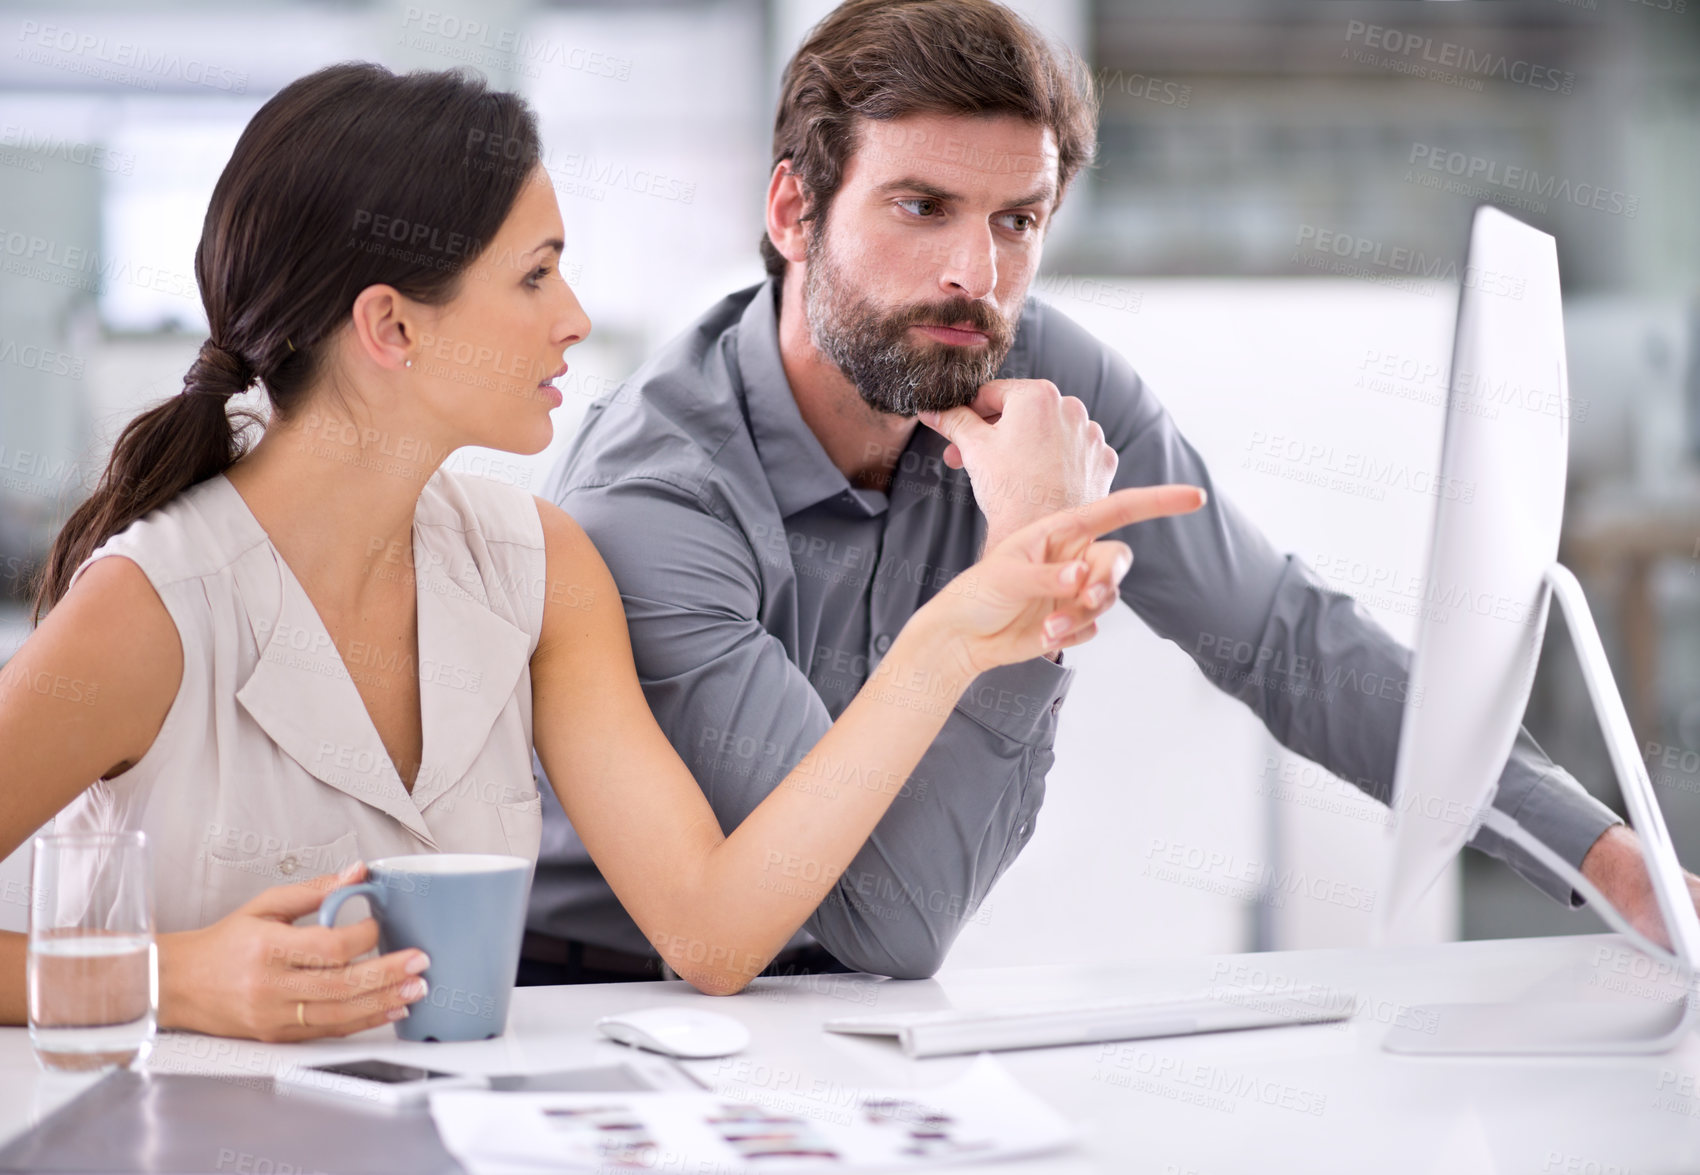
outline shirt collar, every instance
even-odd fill
[[[866,506],[884,507],[885,494],[855,490],[832,461],[801,415],[782,366],[778,336],[778,287],[771,278],[758,290],[737,325],[737,358],[752,436],[782,519],[828,499],[848,495]]]

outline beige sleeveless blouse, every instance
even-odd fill
[[[114,779],[95,782],[57,816],[57,831],[142,829],[152,842],[158,931],[193,929],[216,921],[270,886],[297,882],[365,858],[435,851],[499,852],[536,860],[542,824],[533,767],[530,657],[539,642],[545,582],[544,538],[536,504],[527,491],[475,476],[440,470],[426,484],[415,511],[411,557],[397,551],[391,566],[400,578],[416,571],[419,682],[423,724],[423,760],[410,795],[389,758],[349,672],[362,673],[376,655],[356,645],[339,654],[311,601],[231,482],[221,474],[198,484],[107,540],[79,566],[71,582],[96,558],[124,554],[142,568],[176,624],[183,650],[183,680],[155,741],[138,762]],[[338,922],[364,917],[364,903],[351,903]]]

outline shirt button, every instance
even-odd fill
[[[892,643],[892,639],[890,635],[881,633],[875,640],[874,645],[876,652],[883,655],[888,651]]]
[[[285,875],[290,875],[294,873],[297,867],[297,861],[295,857],[291,856],[287,856],[280,860],[278,867],[279,872]]]
[[[1022,822],[1017,831],[1018,838],[1025,839],[1028,835],[1031,827],[1027,821]]]

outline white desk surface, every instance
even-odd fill
[[[954,973],[935,980],[903,982],[844,975],[757,981],[745,995],[715,1001],[678,982],[517,989],[506,1035],[494,1041],[445,1045],[398,1042],[387,1027],[337,1042],[276,1046],[178,1033],[160,1034],[149,1068],[262,1077],[287,1062],[379,1055],[454,1069],[500,1072],[543,1071],[622,1057],[626,1050],[593,1034],[592,1020],[613,1010],[676,1002],[699,1003],[743,1020],[753,1042],[739,1057],[690,1063],[690,1071],[732,1094],[796,1112],[832,1114],[854,1087],[933,1087],[963,1072],[969,1057],[908,1060],[890,1039],[826,1034],[820,1022],[843,1015],[1118,994],[1178,994],[1234,983],[1270,991],[1294,983],[1322,983],[1358,995],[1360,1015],[1347,1023],[1002,1053],[998,1057],[1017,1078],[1079,1126],[1083,1142],[1069,1154],[994,1168],[1000,1172],[1147,1172],[1182,1175],[1251,1171],[1423,1173],[1518,1172],[1594,1175],[1700,1172],[1700,1044],[1692,1035],[1673,1053],[1645,1057],[1418,1059],[1386,1054],[1379,1046],[1388,1026],[1424,1002],[1512,1000],[1520,997],[1649,999],[1644,960],[1610,935],[1389,948],[1235,955],[1100,968],[1021,966]],[[0,1138],[10,1138],[87,1086],[90,1078],[40,1073],[23,1028],[0,1029]]]

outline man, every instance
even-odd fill
[[[1051,216],[1094,147],[1095,108],[1076,68],[994,0],[849,0],[812,31],[782,79],[763,251],[770,280],[728,297],[591,412],[545,491],[584,525],[623,591],[638,672],[659,722],[704,789],[724,829],[735,827],[821,736],[861,686],[905,620],[984,549],[1031,519],[1127,485],[1212,482],[1203,462],[1125,360],[1059,313],[1027,298]],[[1295,558],[1280,556],[1232,504],[1213,491],[1204,511],[1123,531],[1136,556],[1121,596],[1155,631],[1181,645],[1221,688],[1250,705],[1282,744],[1388,800],[1410,657],[1348,597],[1329,590]],[[1071,670],[1055,656],[989,672],[975,681],[910,780],[823,779],[823,786],[887,786],[900,791],[886,817],[776,967],[796,971],[850,968],[904,978],[933,974],[962,925],[1032,836]],[[525,983],[659,977],[659,961],[598,875],[545,787],[546,819],[520,981]],[[1523,736],[1495,799],[1645,924],[1659,925],[1633,835]],[[1579,904],[1569,886],[1485,830],[1472,840],[1556,898]],[[1262,669],[1272,660],[1316,666],[1316,681],[1383,680],[1396,689],[1304,688]],[[775,885],[811,864],[774,861]],[[1256,649],[1255,657],[1219,658],[1216,649]]]

